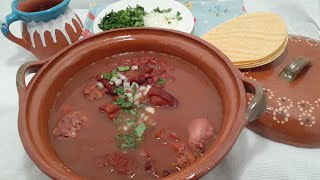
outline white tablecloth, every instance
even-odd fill
[[[265,179],[278,180],[320,180],[320,149],[302,149],[273,142],[261,137],[246,129],[244,129],[232,150],[220,164],[202,179],[208,180],[210,179],[221,180],[261,180]],[[17,128],[18,98],[15,86],[15,77],[18,67],[24,62],[35,59],[30,53],[5,39],[1,33],[0,38],[0,88],[0,123],[0,180],[31,180],[35,179],[44,180],[49,178],[40,171],[29,158],[25,152],[20,141]],[[256,9],[261,10],[270,10],[265,3],[255,3],[263,0],[257,0],[252,4],[248,5],[247,10],[252,12]],[[310,36],[315,38],[319,38],[319,27],[310,32],[305,35]],[[290,31],[304,35],[303,31],[294,26],[290,26]],[[0,18],[11,11],[0,9]],[[82,19],[86,14],[84,10],[77,10]],[[318,12],[320,11],[319,0],[318,4],[314,3]],[[316,26],[311,22],[307,22],[309,28]],[[280,13],[287,19],[288,14]],[[299,1],[302,2],[310,1],[312,0]],[[17,28],[13,31],[18,32]],[[272,2],[275,0],[267,0]],[[250,3],[245,1],[246,4]]]

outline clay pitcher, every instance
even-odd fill
[[[76,41],[80,38],[82,31],[82,22],[72,9],[69,8],[70,0],[14,0],[12,3],[12,13],[6,16],[6,17],[1,24],[1,30],[5,37],[17,44],[32,52],[36,56],[40,59],[46,58],[54,54],[60,50]],[[22,38],[15,37],[10,31],[9,27],[11,23],[16,21],[22,21]]]

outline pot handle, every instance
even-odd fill
[[[307,70],[311,65],[311,61],[304,57],[298,57],[288,64],[279,75],[281,78],[289,82],[291,82],[295,80],[304,69]]]
[[[39,68],[43,66],[48,61],[47,59],[45,60],[33,61],[27,62],[20,66],[17,72],[16,77],[16,85],[19,95],[20,98],[25,97],[26,97],[27,89],[28,88],[25,81],[25,77],[29,74],[37,72]]]
[[[244,77],[242,77],[242,80],[243,82],[247,93],[250,93],[254,95],[254,97],[253,99],[247,108],[246,112],[245,114],[248,122],[253,122],[251,121],[255,120],[260,117],[262,113],[266,110],[267,104],[267,98],[265,93],[261,85],[252,80],[250,80]]]

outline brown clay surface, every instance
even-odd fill
[[[309,147],[311,148],[320,147],[320,86],[319,82],[320,56],[320,42],[309,38],[298,36],[290,35],[288,44],[284,53],[275,61],[267,65],[242,72],[245,76],[260,82],[264,87],[268,97],[269,103],[266,111],[261,118],[249,124],[247,127],[257,133],[271,140],[300,147]],[[285,81],[278,77],[284,67],[298,57],[305,57],[311,61],[311,67],[300,74],[295,81],[290,83]]]

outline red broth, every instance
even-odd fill
[[[53,107],[49,123],[49,134],[52,145],[57,154],[69,169],[84,177],[91,179],[153,179],[171,174],[168,169],[172,168],[173,162],[177,157],[171,146],[174,143],[184,143],[188,148],[188,125],[193,119],[201,117],[206,117],[214,127],[217,133],[220,131],[220,123],[222,119],[222,109],[221,100],[215,87],[204,73],[191,64],[178,58],[164,54],[151,52],[134,52],[120,55],[101,60],[84,69],[67,82],[65,86],[57,96],[57,100]],[[118,62],[120,64],[128,59],[146,57],[144,56],[155,57],[161,59],[174,68],[170,74],[175,77],[175,80],[166,84],[164,89],[175,97],[180,103],[175,107],[155,107],[156,112],[152,117],[156,122],[156,126],[148,127],[144,135],[144,141],[133,150],[122,150],[117,145],[115,139],[118,133],[117,129],[112,120],[98,109],[103,104],[112,101],[111,96],[107,95],[100,99],[91,101],[86,98],[83,93],[83,88],[94,81],[92,77],[104,72],[107,64]],[[54,136],[51,132],[57,125],[61,116],[61,111],[71,111],[73,110],[80,111],[87,116],[88,120],[81,127],[77,132],[76,136],[70,138]],[[113,167],[103,166],[104,159],[108,153],[122,153],[126,151],[126,156],[132,157],[132,161],[126,161],[122,159],[124,168],[128,168],[133,160],[135,168],[133,173],[127,174],[118,173]],[[197,159],[203,154],[198,151],[192,150]],[[207,149],[215,139],[210,139],[210,142],[206,146]],[[151,168],[158,171],[147,171]],[[121,160],[122,157],[114,156],[117,158]]]

